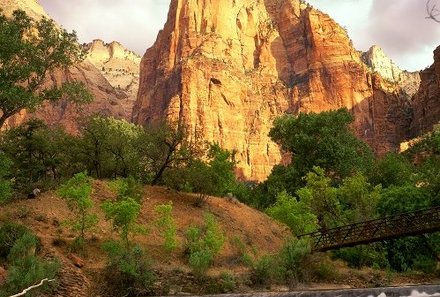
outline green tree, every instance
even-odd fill
[[[376,161],[373,171],[370,175],[371,175],[370,180],[375,184],[381,184],[385,188],[392,186],[398,186],[403,185],[409,183],[414,179],[413,175],[416,171],[413,165],[403,156],[399,154],[393,153],[388,153],[387,155],[380,159]]]
[[[22,190],[27,191],[42,183],[47,184],[49,180],[57,180],[64,176],[68,176],[74,166],[70,163],[71,155],[71,146],[67,144],[69,139],[73,136],[68,136],[62,129],[50,129],[40,120],[31,120],[15,128],[10,129],[4,133],[1,144],[2,149],[13,164],[10,174],[15,178],[17,187]]]
[[[318,113],[302,113],[297,116],[286,115],[276,119],[274,125],[269,134],[274,141],[281,145],[282,149],[292,154],[292,165],[296,170],[298,176],[302,177],[313,169],[314,166],[318,166],[324,169],[325,173],[334,179],[339,180],[352,174],[357,171],[366,171],[371,164],[373,155],[367,145],[354,136],[350,129],[349,125],[353,122],[353,116],[345,109],[341,109],[334,111],[330,111]]]
[[[59,188],[57,192],[59,196],[66,200],[69,208],[74,212],[77,217],[76,220],[71,222],[73,229],[80,231],[78,239],[82,241],[85,239],[85,231],[93,227],[97,222],[97,217],[95,214],[91,214],[90,211],[93,206],[93,202],[91,198],[92,188],[92,179],[84,172],[78,173]]]
[[[50,72],[54,70],[71,66],[80,61],[85,57],[84,49],[79,45],[75,31],[71,33],[57,27],[53,21],[45,18],[37,21],[27,16],[24,11],[16,10],[10,18],[0,14],[0,70],[0,129],[4,124],[6,120],[23,109],[33,110],[46,100],[57,101],[64,98],[77,102],[91,102],[91,95],[85,88],[83,84],[73,81],[66,82],[59,85],[46,86],[45,79]]]
[[[81,154],[81,158],[87,169],[99,178],[120,176],[127,177],[130,175],[139,175],[139,156],[136,145],[142,145],[137,141],[143,133],[142,127],[129,123],[125,120],[121,120],[109,117],[96,116],[89,119],[85,125],[81,130],[80,150]]]
[[[157,123],[152,125],[145,127],[145,134],[139,139],[139,143],[137,146],[140,150],[141,166],[141,170],[144,174],[145,181],[154,185],[162,183],[165,173],[173,169],[186,168],[190,162],[202,156],[202,149],[200,143],[197,139],[191,140],[186,137],[186,127],[181,123]]]
[[[318,229],[318,224],[317,216],[312,212],[311,205],[311,201],[307,198],[311,198],[308,196],[304,196],[299,201],[294,197],[291,196],[285,191],[278,194],[275,204],[265,210],[271,217],[287,225],[292,231],[294,235],[299,235],[313,232]]]
[[[136,222],[141,210],[141,205],[134,199],[129,197],[125,197],[124,199],[113,202],[106,201],[102,204],[102,208],[106,216],[106,219],[112,222],[113,229],[118,231],[122,241],[125,246],[125,248],[128,252],[130,249],[130,236],[137,233],[142,233],[146,230],[136,223]]]

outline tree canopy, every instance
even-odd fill
[[[70,33],[63,29],[58,28],[53,21],[43,17],[41,20],[37,21],[27,16],[24,11],[16,10],[10,18],[0,14],[0,118],[0,129],[4,124],[6,120],[23,109],[33,110],[46,100],[55,101],[65,98],[75,102],[91,102],[91,95],[81,82],[70,81],[57,85],[45,85],[47,75],[52,71],[71,66],[81,61],[85,56],[85,51],[78,42],[75,32]]]

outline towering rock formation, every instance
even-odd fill
[[[125,48],[123,45],[116,41],[114,41],[109,44],[104,43],[102,40],[97,39],[86,45],[88,51],[87,60],[91,62],[101,73],[107,80],[115,90],[120,101],[124,109],[124,114],[131,116],[132,109],[136,98],[139,85],[139,67],[141,58],[135,53]]]
[[[236,150],[242,174],[249,179],[261,180],[269,174],[272,166],[281,161],[280,150],[267,136],[275,118],[284,113],[315,112],[346,107],[355,115],[354,129],[358,135],[364,139],[379,153],[397,148],[409,125],[411,115],[409,102],[395,83],[384,80],[379,74],[375,73],[362,61],[360,53],[354,49],[344,29],[336,23],[327,15],[298,0],[218,0],[214,1],[172,0],[167,22],[157,38],[156,42],[145,54],[141,63],[140,86],[133,114],[134,121],[141,124],[165,117],[182,121],[191,129],[190,137],[198,136],[210,141],[218,142],[223,147]]]
[[[435,124],[439,123],[440,119],[440,46],[434,50],[434,62],[432,66],[420,72],[421,80],[420,88],[413,98],[413,102],[414,116],[411,125],[411,136],[416,136],[426,132],[430,131]]]
[[[397,66],[394,63],[383,51],[378,45],[373,45],[367,52],[363,53],[361,57],[365,64],[367,64],[373,72],[376,72],[385,80],[392,83],[397,83],[400,87],[403,94],[409,99],[416,93],[420,85],[420,72],[410,72],[402,70]]]
[[[79,121],[86,116],[94,114],[99,114],[121,118],[130,119],[134,98],[137,91],[137,71],[139,63],[134,54],[125,49],[118,43],[114,42],[107,47],[107,55],[94,51],[94,46],[89,46],[89,55],[82,63],[67,70],[60,70],[50,74],[47,78],[46,84],[59,84],[65,81],[75,80],[83,82],[91,92],[94,97],[93,103],[78,107],[73,104],[63,101],[56,103],[46,103],[34,113],[30,113],[24,109],[17,115],[8,120],[7,124],[11,126],[17,125],[27,119],[35,117],[42,119],[49,125],[60,125],[66,128],[70,132],[77,132]],[[37,0],[0,0],[1,7],[6,15],[11,15],[14,10],[19,9],[25,10],[27,14],[36,19],[48,16]],[[115,73],[109,72],[107,77],[101,73],[102,67],[107,61],[115,69]],[[117,74],[118,69],[125,69]]]

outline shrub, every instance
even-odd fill
[[[76,214],[76,219],[70,222],[72,229],[79,232],[78,239],[82,242],[85,238],[85,231],[91,229],[97,222],[97,215],[88,213],[93,206],[93,202],[91,198],[92,186],[92,179],[84,172],[75,174],[70,180],[68,180],[65,184],[61,186],[57,193],[61,197],[67,201],[68,207]]]
[[[225,239],[223,234],[217,225],[215,218],[212,214],[206,214],[204,218],[204,225],[202,228],[191,226],[186,233],[186,250],[188,254],[188,262],[194,273],[198,276],[204,275],[209,267],[213,262],[215,257],[221,249],[224,243]]]
[[[27,233],[31,232],[25,226],[13,223],[4,223],[0,228],[0,257],[6,259],[8,256],[12,248],[15,244],[17,240]]]
[[[262,286],[269,285],[276,277],[277,273],[275,268],[276,264],[274,257],[267,255],[262,256],[262,257],[252,264],[251,280],[253,284],[258,285],[264,285]]]
[[[169,254],[177,248],[176,231],[176,225],[172,216],[172,203],[170,202],[169,204],[159,205],[154,208],[155,212],[159,215],[159,217],[156,222],[156,225],[158,229],[160,234],[164,239],[164,248]]]
[[[108,182],[111,189],[117,196],[118,200],[124,199],[126,197],[131,197],[139,203],[141,202],[143,194],[143,185],[137,180],[132,176],[125,178],[119,178],[115,180]]]
[[[104,244],[103,248],[107,254],[109,260],[106,272],[107,281],[110,287],[114,290],[124,292],[124,296],[137,296],[151,293],[151,286],[154,280],[154,275],[151,269],[150,264],[142,248],[135,246],[128,250],[127,247],[119,242],[112,241]]]
[[[311,248],[310,243],[306,240],[302,239],[300,240],[292,240],[287,242],[284,246],[281,252],[278,257],[279,262],[278,266],[280,270],[280,277],[294,286],[300,281],[304,281],[307,280],[307,275],[309,270],[308,263],[309,263],[308,258],[311,253]]]
[[[7,203],[12,195],[12,190],[11,183],[7,178],[8,173],[11,165],[11,161],[1,152],[0,153],[0,204]]]
[[[19,230],[16,234],[23,232],[21,236],[16,239],[8,254],[8,262],[9,266],[7,279],[4,286],[0,291],[0,296],[7,296],[20,292],[24,289],[40,281],[45,278],[54,279],[59,268],[59,264],[57,260],[47,261],[43,261],[36,256],[36,251],[39,244],[38,238],[26,229],[16,228],[12,230]],[[31,296],[41,290],[46,290],[52,286],[46,283],[45,285],[27,294]]]

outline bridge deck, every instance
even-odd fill
[[[325,251],[344,247],[348,247],[385,240],[440,231],[440,207],[433,208],[405,213],[399,215],[347,225],[335,228],[315,232],[298,236],[300,238],[304,238],[308,237],[312,239],[312,251]]]

